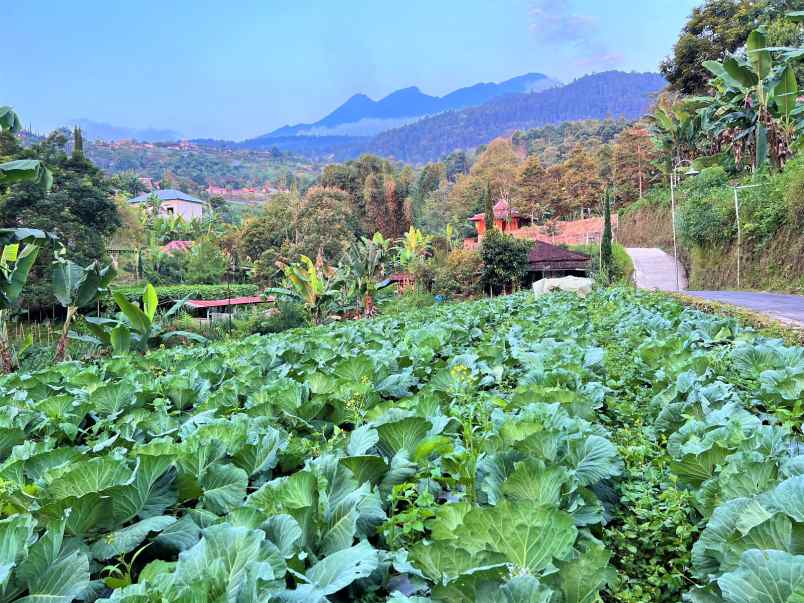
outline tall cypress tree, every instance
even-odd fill
[[[611,220],[611,189],[607,188],[604,197],[604,227],[601,240],[600,255],[600,269],[601,275],[605,284],[610,284],[613,271],[612,231]]]
[[[487,183],[484,192],[485,221],[486,229],[490,230],[494,228],[494,216],[492,198],[491,187],[490,183]]]
[[[73,148],[72,155],[74,159],[79,159],[84,157],[83,148],[83,138],[81,130],[78,126],[75,126],[73,134],[74,138],[74,144]]]

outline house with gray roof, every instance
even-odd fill
[[[148,200],[151,195],[155,195],[159,200],[158,212],[162,215],[176,215],[180,216],[185,220],[189,220],[201,218],[207,206],[206,202],[198,198],[178,190],[172,189],[160,189],[154,191],[136,196],[129,200],[130,204],[137,205],[144,204],[148,205]]]

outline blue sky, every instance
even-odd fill
[[[135,1],[77,0],[70,2],[15,2],[4,6],[0,56],[6,57],[0,77],[0,104],[12,104],[25,122],[41,132],[82,117],[121,126],[170,128],[187,136],[241,139],[261,134],[285,124],[316,121],[357,91],[376,99],[402,87],[417,85],[426,93],[439,95],[481,81],[498,81],[529,72],[541,72],[565,82],[586,73],[611,69],[652,71],[669,51],[696,0],[411,0],[400,2],[344,0],[238,0],[230,2],[207,0],[141,0]]]

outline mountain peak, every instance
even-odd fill
[[[376,101],[361,93],[354,94],[340,106],[317,122],[283,127],[261,137],[259,139],[293,136],[371,135],[400,126],[426,116],[480,105],[492,99],[509,94],[533,92],[556,86],[560,83],[540,73],[529,73],[498,83],[480,83],[453,91],[441,97],[428,95],[415,85],[399,89]]]

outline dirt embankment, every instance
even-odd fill
[[[799,226],[791,224],[780,228],[768,242],[744,240],[740,258],[740,289],[748,289],[804,293],[804,232]],[[699,247],[685,248],[679,240],[679,256],[688,273],[690,289],[737,289],[737,251],[736,240],[720,247],[704,248]],[[652,206],[640,209],[621,216],[619,222],[618,241],[626,247],[658,247],[672,254],[673,245],[670,208]]]

